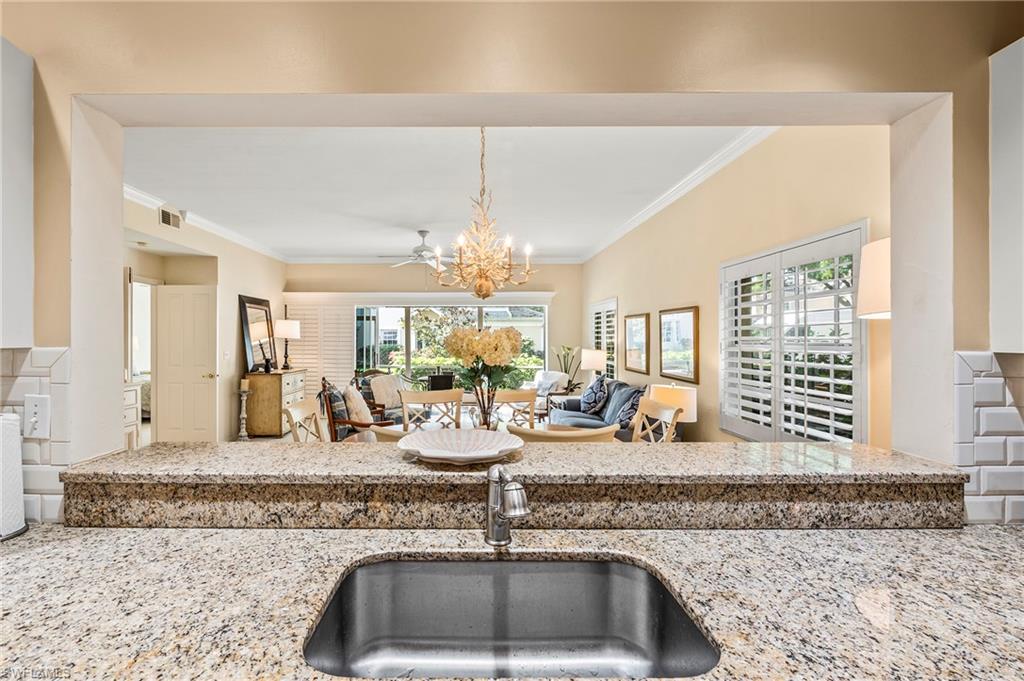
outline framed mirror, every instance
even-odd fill
[[[663,310],[659,312],[660,366],[660,373],[662,377],[699,384],[699,308],[695,306]]]
[[[239,295],[239,304],[243,344],[246,355],[246,365],[249,372],[263,371],[269,359],[271,369],[277,369],[276,352],[273,334],[273,324],[270,304],[268,300]]]

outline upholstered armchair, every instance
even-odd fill
[[[567,388],[570,378],[568,374],[558,371],[538,370],[535,374],[534,379],[523,383],[519,388],[524,389],[532,389],[537,391],[536,408],[539,415],[547,415],[550,411],[550,398],[554,396],[561,396],[568,395]]]

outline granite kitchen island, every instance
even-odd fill
[[[544,529],[940,528],[962,526],[964,473],[955,468],[897,452],[864,446],[795,443],[547,444],[530,444],[511,457],[506,469],[527,488],[533,515],[518,523],[521,527]],[[392,444],[311,444],[249,441],[236,443],[169,443],[104,456],[74,465],[63,474],[66,524],[76,526],[145,527],[469,529],[483,526],[486,466],[464,467],[426,465],[412,461]]]
[[[4,570],[0,674],[51,673],[48,678],[97,679],[331,679],[305,664],[303,644],[340,579],[359,564],[390,559],[613,560],[636,564],[655,574],[720,651],[719,664],[700,679],[1024,679],[1024,580],[1020,579],[1020,556],[1024,554],[1024,527],[971,527],[959,530],[517,531],[510,551],[497,553],[484,545],[480,531],[127,529],[32,526],[27,534],[0,545]]]

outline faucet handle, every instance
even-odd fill
[[[509,519],[521,518],[530,515],[531,512],[528,506],[526,493],[524,487],[519,482],[511,481],[504,485],[502,492],[502,505],[501,514],[504,518]]]

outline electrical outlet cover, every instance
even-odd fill
[[[27,438],[48,439],[50,435],[50,395],[26,394],[24,400],[23,431],[23,437]]]

